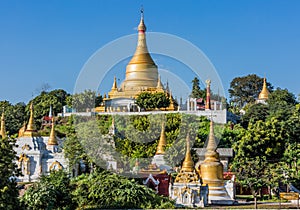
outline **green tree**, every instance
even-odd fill
[[[300,134],[300,104],[297,104],[293,110],[293,112],[289,118],[286,122],[286,130],[288,134],[289,138],[287,139],[285,152],[284,153],[283,163],[285,171],[284,172],[287,177],[286,178],[288,177],[289,182],[295,185],[299,188],[300,186],[300,172],[299,168],[300,162],[300,142],[299,138]]]
[[[0,194],[0,209],[8,209],[10,210],[15,209],[19,209],[19,204],[18,195],[19,197],[17,186],[16,177],[20,176],[21,175],[20,171],[17,167],[16,162],[16,153],[13,148],[15,144],[16,140],[8,138],[4,139],[0,138]]]
[[[202,90],[201,91],[200,85],[200,81],[196,76],[192,81],[192,92],[190,96],[193,98],[201,98],[205,99],[206,97],[206,89]]]
[[[156,93],[142,92],[137,96],[135,104],[136,103],[140,108],[145,109],[167,108],[170,104],[170,99],[163,93]]]
[[[139,208],[174,208],[174,203],[167,198],[158,195],[151,189],[137,183],[133,180],[134,179],[130,180],[122,176],[116,174],[112,174],[106,171],[102,172],[95,171],[89,175],[82,175],[73,180],[72,182],[75,189],[72,193],[77,204],[79,208],[124,208],[128,209]]]
[[[23,126],[24,122],[26,119],[26,115],[24,114],[25,110],[25,104],[20,102],[14,105],[13,105],[7,101],[1,101],[0,104],[0,114],[1,116],[3,109],[1,108],[4,108],[5,117],[6,131],[7,131],[9,135],[13,135],[19,132],[17,131]]]
[[[244,106],[244,105],[248,103],[253,102],[258,98],[258,96],[262,89],[263,85],[263,78],[260,77],[255,74],[249,74],[249,75],[241,77],[237,77],[232,80],[230,84],[229,95],[230,93],[230,103],[232,102],[234,105],[240,108]],[[268,82],[267,83],[267,87],[270,93],[273,89],[272,85]]]
[[[255,208],[256,210],[257,208],[257,197],[261,188],[267,184],[265,179],[262,179],[265,177],[268,164],[265,158],[266,157],[253,156],[255,157],[244,157],[238,160],[234,161],[232,165],[232,171],[233,169],[236,173],[237,177],[237,182],[243,186],[243,187],[247,187],[251,190],[251,194],[253,195],[255,203],[254,202]]]
[[[269,99],[267,101],[269,107],[270,117],[275,117],[279,118],[283,120],[287,120],[292,114],[294,108],[297,103],[296,98],[294,94],[290,92],[286,89],[277,88],[276,90],[269,95]]]
[[[251,190],[253,196],[256,199],[259,189],[263,186],[275,187],[278,180],[282,178],[282,170],[279,174],[277,170],[277,165],[280,165],[284,154],[286,144],[286,140],[288,137],[285,123],[275,118],[271,118],[264,121],[259,120],[255,122],[250,122],[247,129],[242,129],[237,141],[234,142],[233,147],[235,152],[235,156],[231,164],[231,169],[236,172],[239,183],[244,186],[248,186]]]
[[[218,146],[220,148],[232,148],[233,144],[238,140],[239,140],[244,133],[244,128],[239,125],[241,124],[238,124],[234,125],[233,123],[229,122],[224,127],[221,138],[220,139]]]
[[[75,109],[78,112],[84,112],[88,109],[90,110],[101,104],[102,100],[102,96],[97,96],[96,91],[88,90],[84,90],[84,92],[80,93],[76,93],[67,97],[66,104],[67,102],[68,107]]]
[[[253,123],[259,120],[265,121],[269,114],[269,106],[264,104],[258,103],[260,104],[251,104],[248,108],[246,112],[242,117],[242,121],[241,123],[244,128],[247,128],[250,121]]]
[[[34,114],[35,122],[37,125],[38,129],[41,125],[42,121],[42,117],[47,116],[49,115],[50,107],[51,105],[55,114],[63,112],[62,111],[62,109],[65,104],[66,106],[66,98],[67,98],[69,94],[65,91],[61,89],[57,89],[49,92],[42,91],[41,94],[37,96],[28,103],[26,107],[27,117],[28,118],[29,118],[29,114],[30,106],[31,102],[33,102],[34,108]]]
[[[66,138],[63,144],[64,153],[65,157],[69,160],[69,169],[73,171],[73,169],[79,171],[79,173],[84,172],[90,172],[94,164],[93,158],[89,154],[85,146],[89,143],[93,144],[95,137],[95,135],[92,135],[93,139],[88,136],[89,134],[98,134],[99,130],[96,126],[95,128],[96,122],[92,122],[86,121],[87,119],[83,122],[75,122],[80,120],[81,117],[73,115],[68,119],[68,122],[60,129],[66,134]],[[85,166],[85,171],[81,171],[80,164],[81,161]],[[94,149],[97,148],[98,144],[94,144]]]
[[[53,171],[47,176],[42,176],[39,181],[35,183],[26,191],[21,200],[26,209],[38,210],[41,209],[75,209],[75,206],[72,200],[72,193],[71,195],[72,190],[70,186],[70,180],[68,174],[62,170],[57,171]]]

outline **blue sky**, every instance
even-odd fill
[[[145,11],[145,21],[148,32],[160,32],[172,34],[188,40],[202,50],[215,66],[227,92],[231,80],[235,77],[255,73],[262,77],[266,75],[268,80],[276,87],[286,88],[298,96],[300,92],[299,80],[300,76],[300,0],[226,0],[164,1],[154,0],[150,1],[82,0],[54,0],[50,1],[36,0],[17,1],[13,0],[0,0],[0,100],[8,100],[13,103],[21,101],[28,102],[31,98],[42,85],[47,83],[54,89],[61,88],[72,92],[78,74],[90,56],[106,44],[120,37],[134,33],[140,17],[139,11],[142,4]],[[125,75],[125,62],[118,64],[118,75]],[[107,78],[107,87],[111,87],[112,81]],[[159,66],[165,66],[165,63],[158,63]],[[107,92],[104,86],[101,91]],[[164,58],[157,61],[163,62]],[[185,82],[190,86],[190,81]]]

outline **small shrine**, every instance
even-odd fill
[[[190,145],[190,138],[188,133],[186,140],[186,153],[185,158],[180,171],[175,179],[170,191],[170,197],[175,200],[177,206],[196,207],[203,207],[207,205],[207,198],[208,190],[207,186],[201,186],[200,178],[194,167],[194,163],[191,156]]]
[[[34,120],[33,104],[31,102],[30,109],[30,118],[26,127],[26,123],[19,131],[19,135],[17,139],[16,146],[14,149],[16,151],[18,158],[17,164],[20,169],[22,173],[22,176],[18,177],[16,181],[22,182],[26,182],[37,181],[41,175],[46,175],[52,170],[66,169],[68,165],[68,161],[65,159],[62,148],[62,141],[56,137],[55,132],[55,120],[52,116],[52,123],[51,131],[49,136],[41,136],[39,135],[35,125]]]

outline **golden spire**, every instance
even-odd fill
[[[186,139],[186,153],[184,161],[182,165],[182,167],[181,171],[186,172],[193,172],[194,170],[194,162],[193,162],[191,154],[190,141],[189,133],[188,132]]]
[[[115,76],[114,78],[114,82],[112,88],[112,90],[117,90],[117,81]]]
[[[217,147],[215,139],[214,132],[213,120],[211,120],[210,123],[210,129],[209,138],[207,146],[207,150],[210,151],[215,151]]]
[[[159,75],[158,80],[156,88],[159,89],[163,89],[163,86],[162,85],[160,76]]]
[[[4,106],[3,109],[1,119],[1,129],[0,134],[4,140],[5,137],[6,139],[6,132],[5,123],[4,110]]]
[[[19,129],[18,136],[19,138],[24,136],[24,134],[26,130],[26,123],[24,120],[23,126]]]
[[[266,78],[264,78],[263,82],[263,86],[262,90],[259,95],[258,99],[263,100],[269,99],[268,98],[269,92],[267,88]]]
[[[54,115],[52,118],[52,126],[49,139],[48,138],[48,143],[46,144],[51,145],[58,145],[57,138],[56,140],[55,133],[55,124]]]
[[[205,158],[204,162],[214,162],[219,160],[219,154],[216,152],[217,146],[215,139],[214,132],[214,128],[213,121],[211,118],[210,125],[210,130],[209,137],[206,149]]]
[[[162,122],[161,131],[161,133],[157,148],[156,155],[166,154],[165,153],[164,147],[165,147],[167,143],[166,144],[165,128],[165,124],[166,123]]]
[[[146,25],[145,27],[144,21],[143,8],[141,11],[141,18],[140,22],[138,26],[138,42],[136,50],[134,55],[129,63],[129,65],[134,64],[141,64],[145,63],[150,64],[156,67],[156,66],[149,53],[148,50],[146,42],[146,38],[145,34],[146,30]]]
[[[141,18],[140,22],[138,26],[138,31],[142,31],[145,32],[146,31],[146,27],[144,23],[144,11],[142,7],[140,13],[141,11]]]
[[[36,135],[37,133],[37,132],[34,122],[34,117],[33,102],[31,102],[30,109],[30,116],[26,129],[24,133],[24,136],[29,136],[31,137]]]
[[[135,52],[133,56],[130,61],[126,67],[126,74],[124,82],[123,82],[120,87],[125,93],[125,86],[127,91],[128,90],[132,91],[133,97],[141,90],[141,87],[146,88],[154,88],[157,86],[158,76],[158,70],[156,65],[150,55],[147,47],[146,40],[146,27],[144,23],[144,13],[142,8],[141,13],[141,18],[140,22],[138,26],[138,40]]]

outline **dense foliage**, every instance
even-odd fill
[[[235,96],[232,98],[235,103],[237,98],[239,102],[234,108],[240,109],[241,104],[245,113],[241,117],[241,126],[234,126],[234,130],[238,130],[233,147],[235,154],[234,158],[231,164],[231,169],[236,172],[238,181],[241,185],[250,188],[256,202],[256,198],[261,187],[268,187],[272,189],[278,187],[279,182],[284,183],[291,183],[299,186],[300,180],[300,173],[298,172],[300,144],[299,138],[300,134],[300,117],[299,106],[294,95],[287,90],[278,88],[269,94],[269,98],[265,104],[258,104],[254,103],[251,97],[255,99],[256,86],[253,81],[249,83],[245,89],[247,93],[240,94],[244,97],[251,95],[250,98],[239,98]],[[232,83],[239,84],[235,82],[241,82],[241,78],[235,78]],[[257,78],[255,75],[252,79]],[[243,77],[244,80],[248,77]]]
[[[133,180],[114,174],[105,171],[103,172],[94,171],[92,174],[87,174],[79,176],[72,180],[72,185],[76,187],[72,193],[73,197],[77,204],[81,209],[83,207],[88,208],[131,208],[174,208],[174,203],[167,198],[158,195],[151,189],[137,183]]]
[[[252,102],[254,102],[258,97],[258,96],[262,89],[263,85],[263,79],[258,76],[254,74],[249,74],[249,75],[241,77],[237,77],[232,80],[230,84],[229,95],[230,93],[230,102],[237,106],[241,108],[242,107],[246,104]],[[270,91],[274,90],[271,84],[267,82],[267,87],[269,91]]]
[[[21,199],[22,203],[26,209],[38,210],[41,209],[75,209],[75,204],[72,200],[71,193],[70,180],[67,173],[61,170],[57,171],[53,171],[47,176],[41,176],[40,180],[29,187]]]
[[[13,149],[13,147],[15,144],[15,140],[7,138],[5,139],[0,138],[0,193],[0,209],[6,209],[8,210],[19,209],[19,205],[18,194],[17,184],[15,178],[21,174],[15,162],[16,160],[16,154]]]
[[[158,195],[151,189],[137,183],[136,181],[128,179],[124,177],[104,171],[95,170],[93,173],[81,175],[75,178],[70,178],[65,172],[60,170],[51,172],[49,176],[42,176],[38,182],[29,187],[25,194],[22,198],[22,202],[25,208],[34,210],[43,209],[71,209],[104,208],[108,209],[123,208],[174,208],[174,203],[167,198]]]
[[[206,89],[201,90],[200,85],[200,81],[196,76],[192,81],[192,91],[190,97],[195,98],[201,98],[205,99],[206,97]]]
[[[88,110],[90,110],[98,106],[102,103],[102,96],[96,94],[96,91],[88,90],[83,91],[85,92],[80,93],[76,93],[67,97],[66,102],[69,108],[73,108],[75,111],[80,112],[84,112]]]
[[[5,114],[5,118],[6,130],[10,136],[18,133],[19,130],[23,125],[25,121],[26,120],[27,120],[25,113],[25,109],[26,105],[23,103],[18,103],[14,105],[10,103],[7,101],[0,101],[0,114],[2,115],[3,110]]]
[[[170,104],[170,100],[166,95],[165,93],[156,93],[142,92],[137,96],[135,104],[136,103],[141,109],[148,110],[164,108],[168,107]]]

